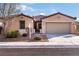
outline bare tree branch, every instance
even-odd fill
[[[13,14],[14,14],[18,13],[16,11],[17,5],[21,5],[20,4],[14,3],[0,3],[0,18],[1,16],[3,21],[4,27],[5,30],[5,27],[6,24],[5,23],[7,20],[8,19],[10,18],[7,18]]]

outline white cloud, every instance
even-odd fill
[[[23,11],[27,9],[25,8],[28,6],[22,5],[20,6]]]
[[[31,7],[24,5],[20,5],[19,7],[18,5],[16,9],[20,9],[22,11],[28,10],[33,11],[35,10]]]
[[[45,15],[45,13],[40,13],[40,15]]]
[[[55,9],[52,9],[52,13],[54,13],[59,12]]]
[[[79,18],[77,18],[76,21],[79,21]]]

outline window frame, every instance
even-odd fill
[[[20,29],[25,29],[25,20],[20,20],[19,23],[20,23],[19,26]]]

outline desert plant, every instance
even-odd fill
[[[8,32],[6,34],[7,39],[8,38],[14,38],[18,37],[19,33],[17,30],[12,31]]]
[[[35,37],[34,40],[41,40],[41,38],[39,37]]]
[[[78,33],[79,31],[79,25],[76,25],[76,29]]]

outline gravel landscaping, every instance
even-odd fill
[[[34,37],[36,37],[35,34],[33,34],[31,39],[30,40],[29,36],[25,37],[19,36],[21,37],[13,38],[6,38],[1,35],[0,36],[0,42],[48,42],[47,36],[45,35],[40,35],[38,36],[42,39],[40,40],[34,40]]]

